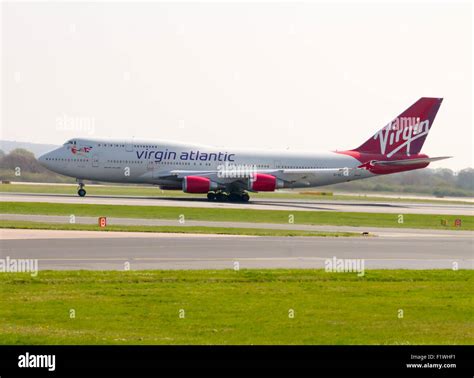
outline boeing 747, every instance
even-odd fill
[[[73,138],[57,149],[43,155],[39,159],[40,163],[52,171],[76,178],[79,186],[77,195],[85,197],[84,180],[120,183],[151,184],[158,185],[163,189],[206,194],[209,200],[249,201],[249,192],[270,192],[284,188],[306,188],[333,184],[423,168],[434,162],[448,157],[430,157],[420,152],[442,102],[442,98],[421,98],[356,149],[327,152],[306,152],[274,151],[268,152],[257,150],[215,148],[207,146],[160,141],[131,140],[111,140],[88,138]]]

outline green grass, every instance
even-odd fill
[[[472,294],[474,287],[474,272],[442,270],[420,271],[393,270],[379,271],[366,271],[364,278],[352,273],[326,273],[321,270],[227,270],[223,271],[130,271],[126,272],[98,271],[44,271],[33,277],[26,273],[0,273],[0,344],[472,344],[474,340]],[[185,310],[183,319],[178,316],[181,309]],[[294,310],[294,318],[288,317],[290,309]],[[70,318],[70,310],[75,310],[75,318]],[[403,318],[398,318],[399,310],[403,310]]]
[[[81,204],[39,203],[28,202],[1,202],[0,213],[17,214],[38,214],[49,215],[102,216],[128,218],[166,219],[178,219],[183,214],[186,220],[202,220],[265,223],[280,223],[288,224],[289,216],[294,215],[294,224],[332,225],[378,227],[440,229],[451,229],[474,230],[474,216],[457,216],[422,214],[403,214],[403,223],[398,223],[399,214],[314,211],[255,210],[251,209],[229,209],[207,208],[146,206]],[[452,226],[456,218],[462,218],[462,227],[456,228]],[[441,226],[441,219],[446,219],[449,226]]]
[[[352,201],[399,202],[428,203],[441,203],[464,204],[473,205],[467,201],[451,200],[422,199],[410,198],[397,198],[385,197],[378,195],[368,195],[364,196],[339,194],[331,195],[323,195],[319,194],[321,191],[314,190],[314,194],[302,194],[298,192],[252,193],[251,198],[288,199],[316,200],[320,201],[331,200]],[[88,195],[105,195],[128,196],[161,197],[203,198],[205,195],[199,195],[187,194],[181,191],[164,191],[156,187],[148,186],[134,186],[130,185],[116,186],[105,186],[87,185],[86,188]],[[0,192],[9,193],[55,194],[64,194],[75,195],[77,191],[75,185],[48,185],[0,184]],[[310,193],[310,191],[303,191]]]
[[[26,221],[20,221],[0,220],[0,228],[9,229],[30,229],[53,230],[71,230],[109,232],[147,232],[170,233],[197,234],[212,234],[235,235],[260,236],[271,236],[275,237],[288,236],[321,237],[348,237],[361,236],[361,233],[345,232],[334,232],[312,231],[292,230],[241,228],[209,227],[199,226],[139,226],[117,225],[109,225],[105,228],[101,228],[97,225],[58,223],[50,223]]]

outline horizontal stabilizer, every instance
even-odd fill
[[[450,156],[445,156],[447,157],[420,158],[414,159],[407,159],[388,161],[379,161],[375,160],[370,162],[371,165],[376,166],[401,166],[414,165],[426,163],[430,163],[432,162],[441,160],[451,158]]]

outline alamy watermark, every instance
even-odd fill
[[[365,274],[365,259],[344,259],[334,256],[325,260],[325,272],[357,272],[359,277],[364,276]]]
[[[56,129],[60,131],[66,131],[85,132],[89,135],[95,134],[95,118],[88,116],[69,116],[64,114],[56,118]]]
[[[254,178],[258,170],[256,165],[236,164],[230,164],[226,162],[225,164],[218,165],[217,170],[217,176],[220,178],[250,178],[250,179]]]
[[[0,273],[25,273],[23,272],[31,273],[31,277],[36,277],[38,273],[38,259],[20,259],[10,258],[10,256],[6,256],[5,258],[0,258]]]

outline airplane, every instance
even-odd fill
[[[78,184],[78,195],[82,197],[86,195],[84,180],[119,183],[150,184],[157,185],[164,190],[182,190],[187,193],[198,193],[207,194],[207,198],[212,201],[249,202],[249,192],[272,192],[278,189],[316,187],[424,168],[432,162],[450,157],[430,157],[420,152],[443,99],[422,97],[356,149],[327,152],[313,152],[267,151],[243,149],[226,149],[200,145],[161,141],[92,139],[86,138],[73,138],[60,147],[39,157],[39,162],[52,171],[75,178]]]

